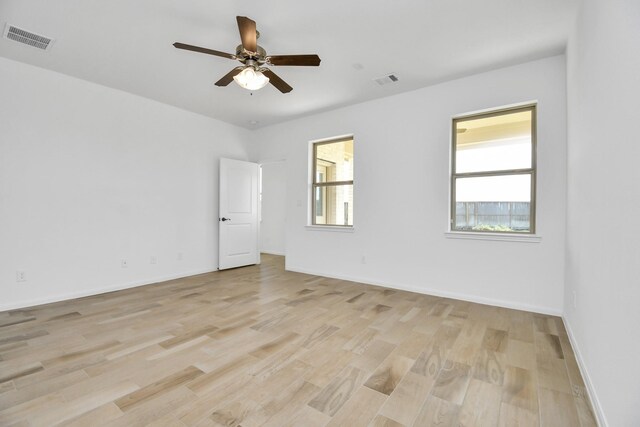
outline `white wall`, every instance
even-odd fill
[[[562,309],[564,278],[566,127],[565,57],[559,56],[481,74],[257,130],[262,159],[287,158],[287,238],[286,264],[288,269],[315,273],[431,293],[545,312],[560,313]],[[450,127],[452,115],[532,100],[538,100],[538,204],[537,227],[542,240],[538,243],[456,240],[444,238],[448,223]],[[355,233],[306,230],[308,211],[308,141],[351,133],[355,135]],[[381,90],[372,83],[371,90]]]
[[[565,320],[573,336],[573,343],[601,417],[602,424],[614,426],[640,426],[640,332],[640,224],[637,219],[640,208],[640,147],[637,130],[640,114],[640,5],[637,0],[584,0],[575,31],[568,46],[568,172],[567,263],[565,308]],[[573,292],[576,292],[576,307],[573,306]]]
[[[0,58],[0,219],[0,310],[93,293],[110,289],[217,269],[217,214],[218,158],[222,156],[240,159],[248,159],[248,132],[224,123],[152,101],[42,69]],[[16,283],[16,270],[26,271],[27,282]],[[120,268],[121,258],[128,260],[129,268]],[[150,256],[157,256],[157,265],[150,265]]]
[[[261,252],[279,255],[285,255],[286,194],[286,165],[285,161],[271,161],[265,162],[261,165],[262,173],[262,195],[260,233],[260,248]]]

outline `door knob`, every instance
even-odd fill
[[[220,220],[224,222],[226,221],[230,221],[232,219],[228,218],[222,217]]]

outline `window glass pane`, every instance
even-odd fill
[[[456,193],[454,230],[525,232],[530,232],[531,222],[530,214],[531,174],[514,175],[464,178],[457,178],[455,182],[455,189]]]
[[[318,223],[318,217],[321,221],[325,221],[325,194],[320,187],[315,187],[315,207],[316,223]],[[325,222],[320,222],[323,223]]]
[[[316,173],[315,182],[318,183],[326,182],[327,170],[332,165],[327,166],[326,164],[318,164],[316,167]]]
[[[320,143],[316,145],[316,182],[324,182],[349,181],[353,180],[353,140],[330,143]],[[320,176],[321,171],[324,175]]]
[[[456,121],[456,165],[456,173],[506,170],[511,169],[523,169],[532,167],[532,137],[531,133],[532,125],[532,112],[528,110],[502,114],[495,116]]]
[[[353,225],[353,185],[328,185],[330,186],[314,187],[314,214],[315,224],[328,225]]]

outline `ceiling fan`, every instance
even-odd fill
[[[232,54],[210,49],[177,42],[172,45],[177,48],[203,53],[239,61],[243,65],[236,67],[214,84],[218,86],[226,86],[233,80],[242,87],[249,90],[258,90],[270,83],[283,93],[289,93],[293,88],[264,65],[275,66],[319,66],[321,60],[318,55],[313,54],[307,55],[274,55],[268,56],[264,48],[256,44],[260,34],[256,29],[256,22],[247,17],[236,16],[242,43],[236,47],[236,53]]]

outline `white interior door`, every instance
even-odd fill
[[[259,168],[258,164],[230,159],[220,158],[219,200],[219,269],[226,269],[259,263],[258,242],[259,238],[258,221],[258,182]]]

